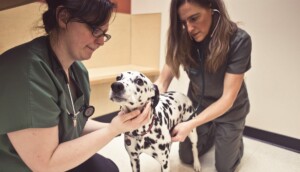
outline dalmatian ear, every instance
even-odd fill
[[[159,90],[157,85],[153,84],[153,89],[155,94],[154,95],[152,98],[152,108],[156,108],[154,107],[158,104],[159,98]]]

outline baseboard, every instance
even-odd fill
[[[252,138],[269,144],[276,146],[292,151],[299,153],[300,153],[300,140],[298,139],[282,135],[258,129],[252,127],[246,126],[244,132],[244,136]],[[94,118],[94,120],[104,122],[109,122],[116,116],[118,112],[114,112],[98,117]]]
[[[283,135],[278,134],[263,130],[247,126],[246,125],[244,132],[244,136],[248,137],[264,142],[280,147],[286,149],[299,153],[300,153],[300,140],[295,138],[290,137]]]

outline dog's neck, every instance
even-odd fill
[[[155,108],[157,105],[159,101],[159,94],[160,96],[159,90],[157,85],[153,84],[153,86],[154,94],[152,98],[151,96],[151,108],[154,109],[155,109]],[[136,110],[140,110],[143,111],[143,110],[147,104],[147,101],[143,106],[135,107],[134,108],[126,106],[121,106],[121,110],[126,113]]]
[[[152,109],[156,109],[155,108],[157,105],[159,101],[159,94],[160,96],[159,90],[157,85],[153,84],[154,88],[154,92],[155,92],[154,96],[151,98],[152,102]]]
[[[142,137],[149,132],[151,132],[152,127],[155,121],[156,119],[157,121],[157,117],[155,113],[155,108],[157,105],[159,101],[159,92],[158,88],[154,83],[154,95],[151,99],[151,106],[152,110],[150,119],[148,123],[138,129],[131,132],[125,133],[128,135],[132,137]],[[140,107],[133,109],[130,110],[130,109],[126,107],[122,107],[122,110],[128,112],[138,109],[142,111],[145,107],[145,106],[141,106],[143,107]],[[144,104],[146,105],[148,103]]]

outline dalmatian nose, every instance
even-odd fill
[[[111,86],[111,88],[114,93],[118,93],[124,90],[124,85],[122,83],[118,82],[114,82]]]

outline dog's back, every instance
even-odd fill
[[[154,111],[155,115],[162,121],[162,123],[168,126],[169,131],[176,125],[181,122],[184,121],[188,120],[193,114],[194,110],[192,104],[192,103],[188,97],[181,93],[172,91],[170,91],[159,95],[159,101]]]

